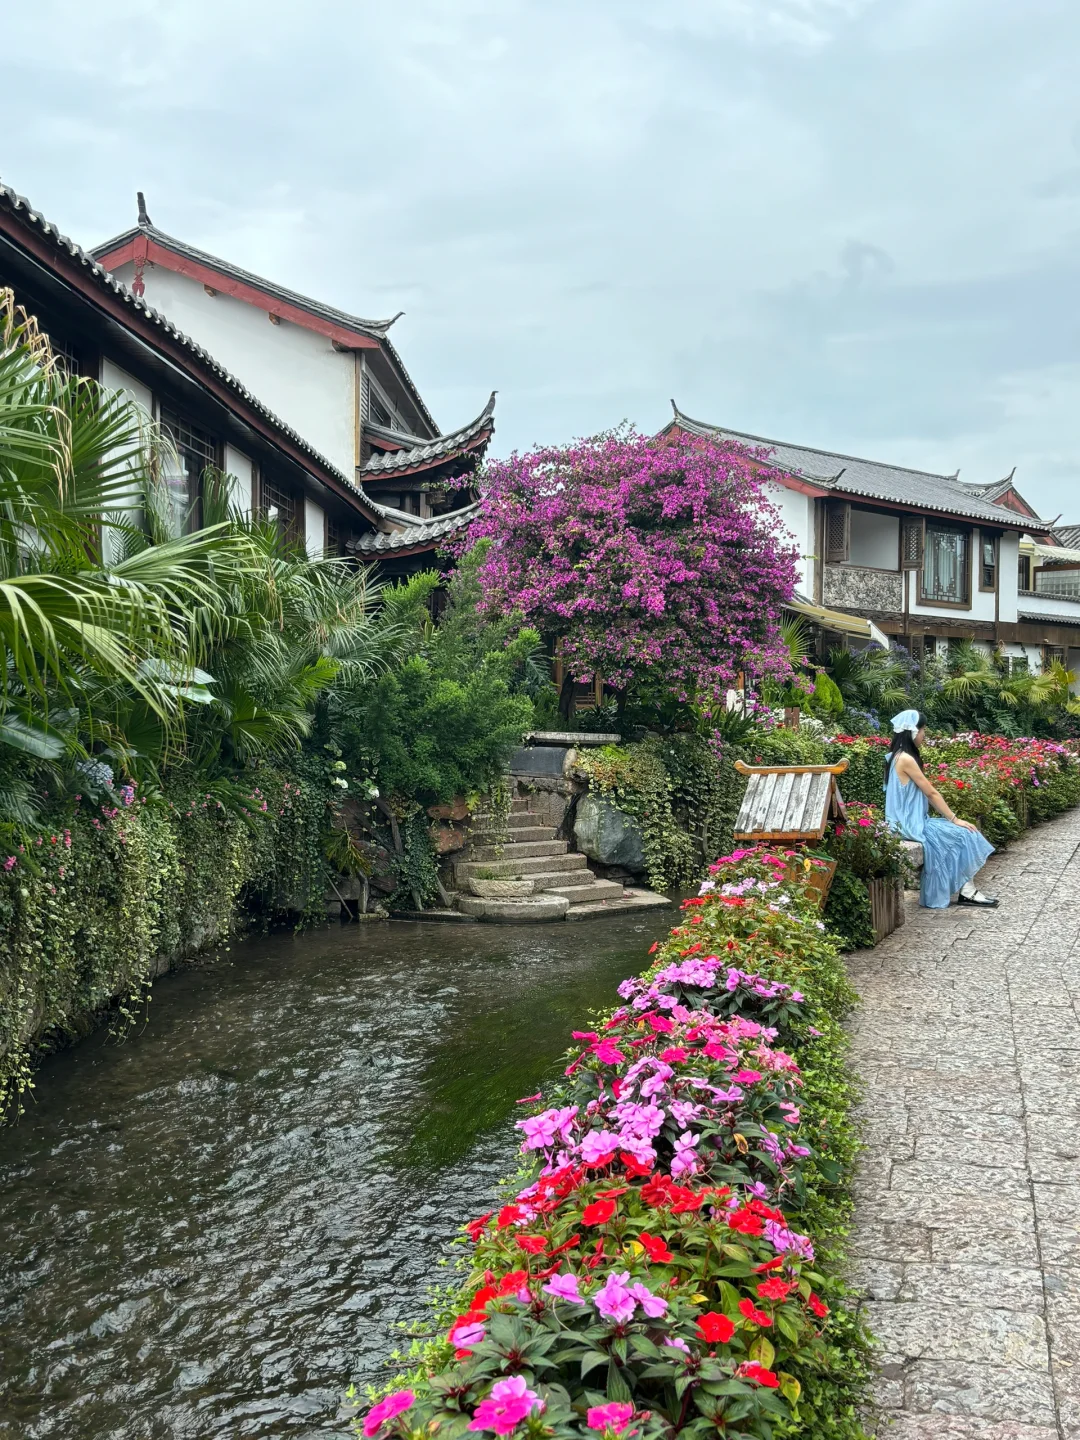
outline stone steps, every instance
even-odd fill
[[[470,857],[476,861],[498,860],[510,862],[538,857],[557,856],[565,855],[569,849],[568,842],[564,840],[546,839],[540,841],[524,842],[509,842],[501,846],[488,845],[470,846]]]
[[[546,888],[540,881],[550,878],[557,880],[565,877],[566,873],[587,870],[587,861],[584,855],[576,853],[532,855],[528,858],[457,862],[454,867],[455,882],[460,886],[471,877],[482,878],[513,878],[521,876],[533,879],[538,889]]]
[[[502,847],[504,851],[517,845],[554,840],[557,834],[555,827],[538,825],[529,827],[521,826],[510,830]],[[478,847],[489,848],[495,846],[500,838],[496,832],[488,830],[477,830],[473,829],[470,839],[472,844]]]
[[[668,907],[672,903],[666,896],[649,891],[633,889],[630,893],[619,898],[572,904],[565,915],[566,921],[573,922],[609,917],[614,914]]]
[[[482,898],[466,895],[459,896],[457,902],[459,910],[466,916],[477,920],[499,923],[527,924],[563,921],[567,918],[571,903],[564,896],[544,893],[540,895],[508,899]]]
[[[598,878],[589,870],[590,879],[586,880],[584,875],[575,873],[567,883],[557,883],[546,886],[543,893],[564,895],[574,904],[584,901],[598,901],[602,899],[622,898],[624,887],[620,883]]]

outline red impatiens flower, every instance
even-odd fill
[[[759,1362],[749,1361],[739,1366],[735,1373],[736,1378],[746,1379],[768,1388],[779,1388],[779,1377],[773,1372],[763,1367]]]
[[[649,948],[648,953],[651,954],[655,953],[659,947],[659,942],[654,942]]]
[[[747,1205],[727,1214],[727,1224],[731,1229],[748,1236],[759,1236],[763,1234],[764,1226],[762,1219],[753,1213]]]
[[[474,1244],[479,1242],[481,1233],[489,1220],[493,1217],[494,1210],[468,1223],[465,1227],[467,1233]]]
[[[744,1298],[739,1303],[739,1309],[741,1314],[752,1323],[760,1327],[770,1327],[773,1323],[772,1318],[765,1312],[757,1308],[751,1298]]]
[[[588,1226],[603,1224],[609,1221],[615,1213],[616,1207],[614,1200],[610,1199],[601,1199],[588,1204],[584,1209],[582,1216],[582,1223]]]
[[[639,1242],[643,1247],[651,1263],[664,1263],[671,1262],[674,1258],[665,1241],[660,1237],[654,1237],[643,1231],[637,1238]]]
[[[773,1270],[781,1269],[785,1262],[785,1256],[781,1254],[762,1264],[754,1267],[754,1273],[766,1273]]]
[[[515,1238],[517,1246],[529,1254],[542,1254],[546,1248],[546,1237],[542,1235],[522,1235]]]
[[[735,1327],[730,1318],[723,1314],[714,1311],[710,1311],[700,1316],[696,1322],[696,1329],[699,1337],[708,1344],[726,1343],[731,1340],[735,1332]]]
[[[668,1204],[668,1191],[671,1183],[667,1176],[657,1172],[641,1187],[640,1196],[645,1205],[655,1208]]]
[[[652,1169],[650,1164],[640,1162],[633,1156],[627,1152],[619,1152],[618,1158],[628,1178],[641,1178],[651,1175]]]
[[[510,1204],[505,1206],[499,1211],[497,1219],[497,1227],[501,1230],[522,1222],[527,1218],[526,1213],[520,1205]]]
[[[774,1277],[758,1284],[757,1289],[757,1294],[760,1299],[767,1300],[783,1301],[795,1286],[793,1282],[786,1282],[778,1277]]]
[[[829,1313],[829,1308],[816,1294],[812,1292],[807,1302],[810,1309],[815,1316],[820,1319],[826,1318]]]

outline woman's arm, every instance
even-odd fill
[[[946,819],[966,829],[977,832],[977,828],[973,823],[958,818],[940,793],[927,778],[916,762],[909,755],[901,755],[893,763],[897,765],[899,774],[913,783],[926,795],[931,805]]]

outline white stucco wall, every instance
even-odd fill
[[[780,514],[781,521],[791,542],[795,544],[799,552],[797,589],[806,597],[812,599],[815,574],[813,510],[813,499],[798,491],[770,482],[764,486],[765,493]]]
[[[1019,552],[1020,538],[1017,533],[1005,533],[1000,538],[998,548],[998,572],[999,618],[1002,623],[1015,623],[1017,618]]]
[[[852,507],[850,511],[850,535],[849,564],[894,571],[899,568],[900,521],[898,516],[878,513]]]
[[[329,338],[283,320],[274,326],[264,310],[221,293],[210,297],[202,283],[156,265],[144,269],[145,299],[202,346],[250,389],[253,395],[288,424],[346,475],[352,475],[355,462],[355,362],[352,354],[335,351]],[[133,276],[133,264],[117,268],[115,277],[129,285]]]
[[[154,398],[151,389],[144,383],[131,375],[108,358],[103,358],[101,369],[101,384],[109,390],[126,392],[145,412],[148,422],[152,419],[154,410]],[[103,540],[104,557],[107,562],[117,558],[118,548],[117,537],[108,529],[104,529]],[[137,505],[133,504],[132,509],[138,509]],[[133,502],[136,494],[133,489]]]
[[[227,444],[225,448],[224,467],[227,474],[232,477],[231,494],[231,504],[245,515],[250,515],[253,506],[254,463],[245,455],[233,446]]]
[[[312,557],[320,557],[324,554],[326,542],[325,514],[322,508],[309,498],[305,498],[304,507],[305,543],[308,555]]]

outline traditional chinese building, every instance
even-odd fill
[[[137,226],[86,253],[12,192],[0,196],[0,237],[7,231],[10,281],[19,299],[56,338],[72,334],[82,370],[109,386],[128,389],[167,432],[180,455],[180,474],[170,478],[180,510],[196,525],[199,511],[199,478],[208,463],[235,474],[238,504],[276,519],[292,539],[304,541],[311,553],[351,554],[380,563],[391,576],[431,563],[438,544],[466,522],[476,497],[470,481],[494,431],[494,394],[474,421],[442,434],[388,335],[395,320],[366,320],[276,284],[156,229],[139,194]],[[236,442],[236,412],[226,420],[221,403],[236,409],[258,409],[280,437],[288,433],[311,464],[307,475],[252,453]],[[121,322],[199,381],[199,396],[160,366],[147,368],[147,355],[105,323],[104,309],[123,316]],[[15,255],[29,246],[56,273],[45,283]],[[216,407],[207,392],[213,373]],[[61,270],[70,284],[57,285]]]
[[[918,657],[952,641],[969,640],[1036,670],[1050,660],[1061,659],[1071,668],[1080,667],[1080,549],[1072,553],[1061,547],[1080,541],[1080,531],[1053,532],[1020,494],[1013,474],[993,483],[962,482],[957,475],[937,474],[753,435],[690,418],[672,402],[673,418],[663,433],[726,439],[760,452],[765,487],[799,549],[799,590],[792,608],[818,623],[824,631],[867,640],[892,638]]]

